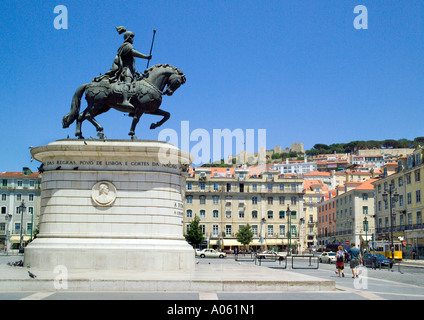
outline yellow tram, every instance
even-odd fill
[[[372,252],[379,253],[390,259],[392,258],[391,246],[391,242],[383,241],[378,241],[374,244],[375,246],[373,251],[372,249]],[[402,260],[402,243],[399,241],[395,241],[393,242],[394,248],[394,256],[395,260]]]

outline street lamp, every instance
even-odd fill
[[[7,222],[6,231],[6,254],[8,255],[9,248],[10,244],[10,235],[9,226],[12,219],[12,214],[8,213],[6,215],[6,224]]]
[[[19,249],[19,253],[22,253],[23,249],[22,246],[23,236],[22,232],[23,226],[23,217],[26,207],[24,201],[25,200],[22,200],[21,205],[18,207],[21,215],[20,236],[20,242]]]
[[[363,228],[365,232],[366,235],[365,248],[368,252],[368,240],[367,236],[368,228],[368,224],[367,217],[365,217],[364,220],[363,224]]]
[[[394,255],[394,246],[393,239],[394,241],[393,232],[393,203],[397,202],[399,198],[399,194],[396,191],[393,184],[390,184],[388,190],[386,189],[383,194],[383,198],[384,202],[389,203],[390,216],[391,236],[391,256],[394,263],[395,258]]]
[[[264,218],[261,219],[261,224],[260,237],[259,241],[261,244],[262,249],[260,250],[263,250],[263,243],[265,243],[265,250],[267,249],[266,244],[266,239],[264,242],[264,237],[262,237],[263,233],[265,236],[265,240],[266,238],[266,234],[264,230],[264,226],[266,223],[266,219]]]
[[[289,205],[287,205],[287,209],[286,214],[288,215],[289,231],[288,229],[289,235],[289,240],[288,255],[292,254],[291,253],[291,211]]]

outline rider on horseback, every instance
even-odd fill
[[[120,47],[111,68],[111,69],[104,74],[110,77],[110,82],[119,81],[123,81],[124,83],[122,90],[123,99],[122,106],[134,108],[132,104],[128,101],[130,100],[129,93],[131,86],[134,77],[137,73],[135,69],[135,57],[151,60],[152,56],[150,55],[145,55],[135,50],[132,44],[134,40],[134,33],[130,31],[127,31],[125,27],[115,27],[119,34],[124,33],[124,43]]]

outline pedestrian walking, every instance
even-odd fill
[[[355,278],[359,276],[359,264],[362,263],[362,257],[359,249],[355,247],[355,245],[356,244],[352,243],[351,248],[347,249],[351,259],[350,262],[350,267],[352,270],[353,277],[351,278]]]
[[[338,273],[338,276],[339,278],[342,274],[342,277],[344,277],[344,269],[345,257],[342,246],[339,246],[336,255],[336,269],[337,269],[336,273]]]

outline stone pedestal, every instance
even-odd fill
[[[195,255],[192,246],[188,245],[183,236],[183,204],[185,189],[185,180],[184,171],[191,162],[190,155],[167,143],[155,141],[103,140],[59,140],[44,146],[33,148],[31,152],[33,158],[43,163],[43,169],[41,189],[41,203],[40,232],[38,236],[25,250],[24,264],[42,270],[52,270],[59,265],[63,265],[69,270],[126,270],[151,271],[194,271]]]

